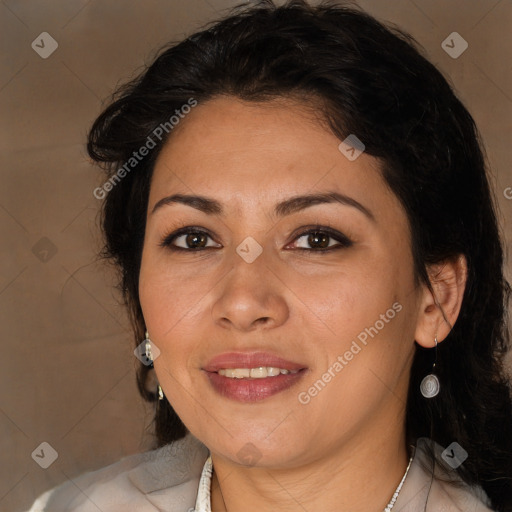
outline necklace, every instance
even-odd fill
[[[413,457],[411,457],[409,461],[408,465],[401,481],[395,491],[390,501],[384,510],[384,512],[391,512],[391,511],[394,506],[407,475],[413,459]]]
[[[411,455],[405,472],[389,503],[385,508],[383,512],[391,512],[394,506],[403,485],[406,478],[412,462],[413,458]],[[210,500],[212,499],[208,495],[207,511],[210,512],[211,508]],[[219,489],[221,496],[223,503],[225,498],[223,498],[222,491],[219,485]],[[211,465],[211,459],[209,459],[210,463]]]

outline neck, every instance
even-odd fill
[[[212,500],[212,512],[228,512],[242,510],[249,512],[320,510],[324,512],[382,512],[390,500],[404,474],[410,458],[405,442],[405,430],[393,423],[386,434],[361,432],[339,448],[330,450],[328,456],[302,466],[287,469],[241,467],[226,459],[212,453],[213,471],[211,492]]]

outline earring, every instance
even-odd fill
[[[149,362],[150,362],[149,366],[153,368],[153,357],[151,349],[151,340],[149,339],[149,335],[147,329],[145,332],[145,354],[144,354]]]
[[[422,395],[426,398],[433,398],[439,393],[440,389],[440,383],[438,377],[434,373],[435,368],[437,361],[437,347],[438,343],[436,334],[435,339],[435,361],[432,370],[430,374],[424,377],[420,385],[420,390]]]
[[[151,349],[151,341],[149,338],[149,334],[147,330],[145,332],[145,355],[147,359],[151,362],[149,366],[153,369],[153,357]],[[160,385],[158,385],[158,399],[163,401],[164,397],[163,391]]]

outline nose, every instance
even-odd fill
[[[248,263],[235,254],[233,267],[217,289],[219,294],[212,307],[212,315],[216,324],[224,328],[248,332],[261,328],[266,329],[275,328],[285,323],[289,316],[289,309],[285,295],[285,287],[282,282],[278,280],[272,271],[268,268],[264,258],[260,256],[253,263]]]

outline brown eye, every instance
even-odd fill
[[[191,248],[206,247],[207,243],[207,236],[203,233],[193,233],[195,234],[182,235],[185,237],[184,242],[187,248]]]
[[[214,247],[221,247],[221,245],[214,242],[209,234],[205,231],[191,228],[183,228],[165,237],[160,245],[169,249],[174,250],[190,251],[190,252],[202,250]]]
[[[330,236],[324,233],[320,232],[316,232],[308,235],[307,242],[311,247],[316,248],[326,248],[329,246],[329,242]]]
[[[320,227],[301,233],[295,240],[293,244],[294,248],[312,252],[327,252],[338,249],[350,247],[353,243],[352,241],[340,232],[326,228],[321,228]]]

